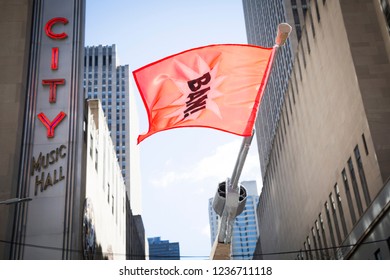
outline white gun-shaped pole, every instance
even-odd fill
[[[247,194],[245,188],[238,183],[254,134],[254,130],[251,136],[244,137],[238,156],[232,175],[231,179],[227,178],[227,180],[219,184],[213,203],[213,207],[216,213],[220,216],[219,223],[218,234],[213,247],[211,255],[211,259],[230,259],[233,228],[235,218],[244,210]],[[286,22],[278,25],[277,35],[274,47],[275,51],[270,67],[271,70],[279,47],[284,45],[292,29]]]

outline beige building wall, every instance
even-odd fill
[[[95,258],[126,260],[126,188],[116,154],[114,145],[112,141],[105,117],[99,99],[88,100],[88,116],[86,168],[86,188],[85,197],[90,200],[93,205],[96,240],[96,254]]]
[[[23,126],[24,111],[27,79],[27,69],[29,52],[32,6],[32,1],[26,0],[0,0],[0,97],[1,95],[0,104],[0,201],[18,196],[16,192],[17,187]],[[9,242],[12,237],[12,218],[15,205],[0,205],[0,259],[9,259]]]
[[[97,248],[101,248],[101,252],[96,251],[97,255],[107,259],[126,259],[126,187],[115,151],[115,146],[112,142],[106,119],[102,110],[101,104],[98,99],[92,99],[87,101],[88,105],[87,154],[87,169],[85,197],[90,200],[93,205],[95,224],[96,244]]]
[[[307,258],[336,258],[337,250],[319,250],[306,254],[302,251],[317,248],[332,247],[340,245],[354,226],[351,212],[355,213],[356,221],[380,191],[390,174],[389,164],[390,110],[390,69],[389,58],[386,48],[389,38],[380,28],[381,21],[377,17],[384,16],[377,12],[376,1],[342,1],[318,1],[318,14],[314,4],[311,5],[302,37],[295,59],[295,63],[282,111],[271,154],[271,159],[264,177],[264,185],[258,208],[260,227],[261,246],[264,259],[280,258],[284,259]],[[357,145],[359,150],[368,188],[369,200],[365,198],[354,151]],[[362,207],[359,213],[348,162],[351,158]],[[350,208],[342,171],[345,170],[352,202]],[[272,252],[293,252],[280,255],[266,255]]]

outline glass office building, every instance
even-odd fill
[[[170,242],[167,240],[163,240],[162,241],[160,237],[155,237],[151,238],[148,238],[149,250],[149,259],[152,260],[179,260],[180,258],[180,252],[179,243],[177,242]]]

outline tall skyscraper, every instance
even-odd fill
[[[241,182],[247,191],[247,198],[244,210],[240,215],[236,217],[233,228],[232,251],[232,259],[240,260],[245,259],[252,259],[256,246],[257,240],[259,236],[258,227],[258,221],[256,213],[256,209],[259,199],[257,188],[256,181],[245,181]],[[219,218],[213,208],[213,198],[209,198],[209,216],[211,239],[211,244],[213,244],[218,233],[218,226]]]
[[[163,240],[162,241],[160,237],[155,237],[151,238],[148,238],[149,250],[149,259],[152,260],[179,260],[180,258],[180,250],[179,243],[177,242],[170,242],[167,240]]]
[[[116,49],[115,45],[109,46],[100,46],[88,47],[85,48],[84,69],[84,86],[86,93],[86,97],[90,99],[100,99],[102,103],[102,108],[107,120],[112,139],[115,146],[118,159],[127,188],[129,188],[129,164],[130,159],[129,138],[129,65],[119,66],[116,62]]]
[[[107,120],[113,143],[114,143],[119,164],[120,164],[133,211],[137,214],[141,212],[139,203],[140,199],[140,182],[136,180],[139,176],[138,165],[136,162],[138,155],[138,148],[131,142],[130,138],[131,133],[137,133],[134,129],[136,125],[136,111],[130,84],[129,79],[129,65],[117,65],[116,45],[106,46],[99,45],[85,48],[84,69],[84,85],[86,97],[90,99],[100,99],[102,104],[102,108]],[[135,182],[130,189],[131,180]],[[132,176],[130,176],[130,166],[132,169]],[[133,200],[134,193],[137,198]],[[131,139],[136,139],[136,137],[132,137]],[[132,160],[133,164],[130,164]]]
[[[256,258],[271,259],[390,259],[390,182],[390,149],[388,144],[390,139],[390,83],[388,78],[390,73],[389,1],[350,1],[346,0],[332,1],[313,0],[307,8],[305,20],[302,24],[302,31],[295,55],[293,67],[281,105],[267,164],[263,169],[263,188],[257,210],[260,222],[260,236],[255,254]]]

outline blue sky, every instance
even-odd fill
[[[180,243],[181,255],[187,259],[204,259],[209,257],[211,247],[209,235],[208,212],[208,199],[214,196],[218,183],[231,176],[241,143],[242,137],[211,129],[199,128],[181,128],[158,133],[144,140],[140,145],[140,162],[142,189],[143,220],[147,237],[161,236],[162,239]],[[211,44],[226,43],[247,43],[241,0],[188,0],[184,1],[172,0],[159,1],[155,0],[113,0],[109,1],[97,0],[87,0],[86,25],[86,45],[108,45],[115,44],[121,65],[128,64],[132,71],[156,60],[192,48]],[[254,139],[240,180],[258,180],[259,189],[260,169]],[[146,112],[135,86],[134,87],[139,118],[140,132],[146,132],[148,128]]]

